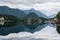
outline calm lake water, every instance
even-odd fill
[[[18,25],[10,27],[0,27],[0,35],[7,35],[11,33],[15,33],[22,32],[29,32],[33,33],[37,31],[39,31],[44,28],[48,25],[51,25],[49,26],[54,27],[54,25],[52,24],[46,24],[38,25],[35,29],[31,29],[26,26],[23,24],[18,24]]]

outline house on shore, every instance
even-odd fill
[[[4,25],[5,19],[4,21],[4,17],[0,17],[0,25]]]

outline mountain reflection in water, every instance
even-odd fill
[[[35,31],[39,31],[48,25],[46,24],[39,25],[36,29],[33,29],[35,30],[27,28],[24,24],[19,24],[13,27],[1,27],[0,30],[0,35],[6,35],[12,33],[24,32],[29,32],[34,33]]]

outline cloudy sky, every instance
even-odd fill
[[[0,0],[0,6],[4,5],[8,6],[12,8],[16,8],[20,9],[25,10],[33,8],[37,10],[41,11],[48,16],[54,14],[56,14],[59,10],[60,12],[60,0]]]

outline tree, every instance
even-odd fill
[[[60,25],[59,27],[60,24],[58,24],[56,29],[59,34],[60,34]],[[57,19],[60,20],[60,12],[58,12],[58,14],[56,16]]]
[[[59,33],[60,35],[60,26],[57,26],[56,30],[58,34]]]
[[[60,19],[60,13],[59,11],[56,17],[59,19]]]

